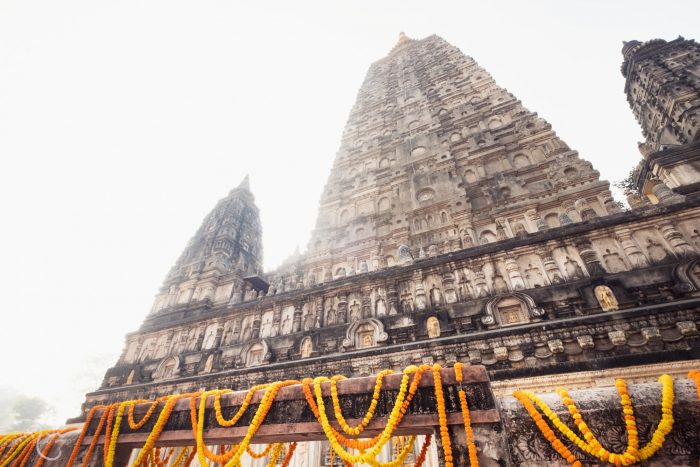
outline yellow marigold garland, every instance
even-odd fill
[[[214,395],[222,392],[219,389],[202,393],[199,399],[199,410],[195,421],[195,416],[193,411],[196,406],[196,398],[190,398],[191,420],[196,442],[196,447],[199,463],[203,466],[207,465],[206,458],[216,463],[221,464],[225,463],[234,456],[236,450],[232,449],[226,453],[216,454],[209,449],[204,441],[204,434],[203,434],[206,405],[206,401],[209,395]]]
[[[318,407],[320,422],[325,434],[334,450],[344,461],[352,463],[364,462],[373,466],[380,465],[376,458],[377,455],[390,438],[398,423],[400,412],[408,387],[409,374],[405,370],[401,382],[398,395],[385,427],[376,443],[366,451],[360,451],[360,453],[354,455],[345,450],[343,446],[339,443],[336,437],[326,414],[324,401],[322,396],[321,383],[330,381],[325,377],[318,377],[314,379],[314,390],[316,397],[316,403]]]
[[[270,452],[276,445],[275,443],[271,443],[266,446],[264,450],[260,452],[259,453],[252,450],[250,446],[246,446],[246,451],[251,457],[255,459],[259,459],[263,458],[269,454]]]
[[[240,458],[246,448],[264,420],[280,388],[294,384],[299,384],[299,382],[294,380],[288,380],[286,381],[279,381],[272,384],[267,387],[264,395],[247,431],[246,435],[239,445],[237,449],[233,450],[234,454],[230,460],[225,465],[225,467],[232,467],[237,466],[240,462]]]
[[[116,417],[114,423],[114,427],[112,428],[106,448],[105,467],[112,467],[115,455],[117,443],[123,415],[127,405],[128,405],[132,402],[130,401],[119,403],[116,413]]]
[[[331,393],[335,416],[341,427],[345,433],[356,436],[362,433],[373,417],[377,406],[382,386],[384,376],[392,374],[393,370],[384,370],[377,374],[371,402],[369,407],[365,415],[357,426],[353,427],[349,426],[342,413],[339,400],[337,388],[337,381],[341,379],[345,379],[345,377],[340,375],[333,376],[331,379]]]
[[[148,453],[155,445],[177,401],[183,398],[195,398],[199,396],[199,393],[194,393],[190,394],[173,395],[166,397],[166,401],[152,430],[134,462],[134,465],[140,465],[148,454]]]
[[[233,391],[229,390],[222,390],[216,393],[214,403],[216,417],[219,424],[224,427],[229,427],[235,425],[246,411],[255,392],[265,389],[270,385],[268,384],[258,384],[249,389],[241,406],[235,415],[229,420],[227,420],[223,417],[221,405],[221,395]]]
[[[463,379],[463,375],[462,371],[463,365],[461,362],[456,362],[454,366],[456,381],[460,384],[460,388],[458,392],[460,403],[460,407],[462,412],[469,457],[470,461],[470,465],[478,467],[478,461],[476,445],[475,446],[473,431],[471,425],[471,419],[465,392],[462,385]]]

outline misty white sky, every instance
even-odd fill
[[[622,179],[639,158],[635,143],[642,137],[626,102],[620,72],[622,40],[700,36],[698,1],[579,1],[447,2],[437,1],[249,2],[149,0],[0,0],[0,196],[0,284],[2,315],[0,354],[3,358],[0,388],[42,397],[54,404],[53,424],[77,414],[85,391],[97,385],[122,348],[124,333],[138,328],[161,281],[209,209],[248,173],[263,218],[265,267],[275,267],[299,245],[303,250],[315,220],[317,203],[339,143],[344,123],[369,64],[389,52],[401,31],[417,39],[436,32],[476,60],[528,107],[550,121],[557,133],[611,181]]]

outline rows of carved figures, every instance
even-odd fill
[[[171,330],[130,342],[123,358],[124,363],[141,362],[178,354],[229,346],[246,342],[309,331],[324,327],[358,323],[386,316],[438,309],[455,303],[495,296],[484,307],[481,320],[485,326],[503,326],[525,322],[542,317],[544,313],[523,290],[552,285],[607,273],[614,273],[696,255],[700,250],[700,235],[694,228],[688,242],[681,230],[689,230],[696,223],[685,221],[676,224],[664,221],[656,230],[618,231],[616,238],[604,237],[591,240],[581,238],[571,245],[549,247],[541,246],[530,253],[501,255],[453,263],[440,271],[415,271],[412,277],[385,285],[370,285],[360,290],[323,291],[321,296],[307,298],[286,304],[277,302],[271,310],[257,307],[248,314],[227,319],[221,318],[190,329]],[[617,299],[608,286],[597,286],[594,292],[602,310],[617,310]]]

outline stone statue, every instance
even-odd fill
[[[303,339],[301,346],[301,358],[308,358],[311,354],[313,350],[313,345],[311,339],[307,337]]]
[[[337,312],[332,308],[328,311],[326,319],[326,324],[327,326],[334,325],[337,323]]]
[[[603,257],[606,267],[609,272],[614,273],[625,271],[627,268],[625,264],[620,257],[619,253],[612,252],[607,248]]]
[[[442,304],[442,293],[440,289],[435,286],[435,284],[433,284],[431,289],[430,291],[430,295],[433,307]]]
[[[352,305],[350,307],[350,322],[354,322],[360,319],[361,315],[361,308],[359,304],[355,301],[354,301]]]
[[[245,301],[249,301],[254,300],[257,298],[257,292],[252,288],[247,288],[247,290],[245,294]]]
[[[314,322],[314,318],[312,312],[310,311],[306,311],[308,312],[304,315],[303,322],[303,330],[306,331],[313,329]]]
[[[496,273],[493,277],[493,287],[495,292],[498,293],[503,293],[508,292],[508,288],[507,284],[502,276],[498,273]]]
[[[435,338],[440,336],[440,326],[439,321],[436,317],[432,316],[427,319],[426,324],[427,332],[429,338]]]
[[[569,279],[581,279],[585,277],[581,267],[576,261],[567,256],[565,263],[565,271]]]
[[[528,268],[525,271],[527,280],[530,286],[534,288],[544,286],[544,278],[542,273],[539,268],[535,267],[531,264],[528,264]]]
[[[362,348],[372,347],[373,346],[373,342],[372,335],[368,333],[367,333],[362,336]]]
[[[384,299],[383,298],[379,298],[376,302],[375,313],[376,311],[376,316],[385,316],[386,314],[386,304]]]
[[[658,263],[667,260],[669,256],[668,253],[663,246],[659,243],[651,239],[648,239],[646,247],[650,258],[653,263]]]
[[[608,286],[600,285],[594,288],[595,295],[603,311],[611,311],[618,310],[619,307],[618,302],[612,290]]]

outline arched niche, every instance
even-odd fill
[[[486,303],[484,313],[482,317],[482,323],[488,326],[497,324],[500,326],[507,326],[527,323],[544,315],[544,310],[536,306],[534,299],[528,295],[520,292],[516,292],[505,295],[501,295],[493,298]]]
[[[493,243],[497,241],[497,238],[495,234],[489,230],[485,230],[480,233],[479,239],[479,243],[482,244]]]
[[[383,323],[377,319],[372,318],[355,321],[346,329],[346,336],[342,343],[343,349],[349,349],[351,348],[360,349],[373,347],[386,342],[388,338],[388,336],[384,329]]]
[[[517,154],[513,157],[513,164],[515,168],[520,168],[528,166],[532,163],[531,162],[528,156],[524,154],[521,153]]]
[[[156,381],[171,379],[177,377],[179,373],[180,362],[179,358],[175,356],[171,356],[166,358],[162,360],[153,374],[153,380]]]
[[[391,208],[391,202],[388,197],[384,197],[379,200],[378,205],[378,211],[385,211]]]
[[[674,268],[673,275],[676,282],[675,288],[682,292],[687,293],[693,296],[700,296],[700,260],[695,260],[685,262],[680,264]]]
[[[268,363],[271,355],[269,351],[269,346],[266,340],[266,338],[246,344],[241,350],[240,358],[245,367],[250,367]]]

